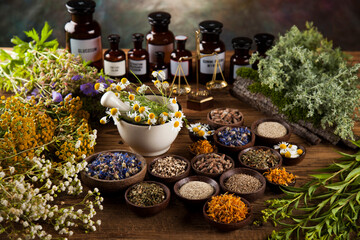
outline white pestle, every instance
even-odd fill
[[[109,91],[104,94],[103,95],[100,102],[101,102],[101,106],[102,105],[105,107],[111,108],[115,108],[119,109],[119,111],[123,112],[130,111],[130,106],[126,104],[117,97],[114,92],[110,91]]]

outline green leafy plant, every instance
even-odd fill
[[[299,239],[354,239],[355,236],[360,237],[360,224],[359,220],[360,202],[360,151],[355,154],[350,154],[340,153],[343,157],[337,162],[325,168],[318,170],[321,173],[311,175],[313,179],[301,187],[287,187],[283,189],[285,197],[278,199],[267,200],[268,208],[262,211],[264,222],[270,220],[276,225],[280,225],[282,228],[276,232],[275,229],[270,237],[272,239],[291,239],[295,237]],[[358,147],[360,147],[360,141],[352,142]]]
[[[285,114],[291,121],[295,122],[301,119],[311,122],[323,128],[334,127],[334,133],[344,139],[354,139],[353,131],[354,121],[360,117],[355,110],[360,106],[360,90],[358,87],[358,78],[357,74],[360,67],[360,63],[352,66],[348,64],[346,55],[338,48],[334,49],[331,41],[326,40],[322,35],[311,23],[306,23],[306,31],[301,31],[294,25],[285,35],[281,36],[273,48],[266,52],[267,58],[262,58],[255,54],[251,59],[251,63],[259,60],[258,80],[255,76],[255,83],[248,87],[250,91],[262,93],[270,98],[275,105],[278,106],[280,112]],[[250,73],[242,73],[247,75],[254,76]]]

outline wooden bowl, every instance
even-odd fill
[[[232,169],[225,172],[220,176],[220,180],[219,180],[221,188],[223,191],[233,193],[237,195],[250,201],[254,201],[257,199],[261,198],[264,194],[266,187],[266,181],[264,176],[258,172],[252,169],[248,168],[234,168],[236,169]],[[234,191],[232,191],[225,186],[225,182],[229,179],[228,178],[235,174],[246,174],[252,176],[256,178],[261,182],[262,186],[256,191],[249,193],[242,193]]]
[[[218,183],[214,180],[208,177],[204,176],[191,176],[182,179],[176,182],[173,188],[174,192],[181,201],[188,205],[194,205],[199,206],[197,205],[202,205],[209,199],[213,196],[218,195],[220,191],[220,187]],[[214,193],[209,196],[205,198],[199,199],[190,199],[182,196],[179,191],[182,186],[187,183],[192,181],[199,181],[204,182],[210,184],[214,189]]]
[[[244,163],[243,163],[242,159],[241,159],[244,154],[249,151],[252,150],[262,149],[267,150],[271,150],[272,153],[276,155],[279,160],[278,164],[277,164],[271,168],[277,168],[281,166],[283,161],[282,157],[279,153],[279,152],[271,148],[264,146],[255,146],[242,150],[238,155],[238,159],[240,163],[241,166],[255,170],[261,173],[262,173],[266,171],[270,168],[263,169],[261,168],[257,168],[249,166]]]
[[[207,114],[207,121],[209,125],[210,126],[214,129],[217,129],[221,127],[236,127],[243,126],[244,121],[244,117],[242,113],[239,110],[240,116],[241,114],[241,119],[238,123],[232,124],[219,123],[215,122],[211,119],[210,113],[215,110],[223,110],[227,109],[225,107],[223,108],[219,108],[213,109],[209,112]],[[232,108],[227,108],[229,109],[234,109]],[[233,110],[237,110],[239,109],[235,109]]]
[[[159,182],[151,181],[144,181],[144,182],[157,184],[164,189],[165,195],[165,199],[161,203],[153,205],[154,206],[142,206],[136,205],[129,201],[128,197],[127,197],[129,192],[136,184],[133,185],[126,190],[125,195],[125,199],[126,203],[130,210],[137,214],[137,215],[145,217],[154,215],[165,209],[168,205],[170,200],[171,195],[170,190],[167,186]]]
[[[204,137],[200,137],[196,134],[194,132],[190,132],[188,129],[188,133],[190,138],[193,142],[195,142],[199,140],[205,140],[205,138]],[[209,135],[211,136],[207,136],[206,140],[210,141],[208,142],[213,142],[213,135]],[[216,129],[213,129],[209,124],[209,130],[213,130],[212,131]]]
[[[162,155],[162,156],[155,158],[150,164],[148,169],[148,173],[149,173],[151,177],[157,181],[167,184],[171,184],[174,183],[179,180],[188,176],[190,172],[191,167],[190,162],[189,160],[181,156],[177,155]],[[157,174],[152,172],[153,165],[157,160],[170,156],[174,158],[179,159],[185,162],[186,162],[187,166],[186,167],[185,172],[179,175],[171,177],[163,177]]]
[[[283,155],[282,156],[283,160],[283,164],[289,166],[296,165],[303,161],[305,157],[306,153],[306,148],[304,146],[296,144],[291,143],[289,144],[297,145],[298,147],[298,149],[302,149],[303,151],[303,152],[299,157],[295,158],[288,158]],[[279,150],[278,152],[280,152]]]
[[[218,149],[216,145],[214,144],[212,144],[213,150],[215,150],[211,153],[217,153],[218,151]],[[194,156],[200,155],[201,154],[197,154],[193,151],[191,151],[190,146],[189,144],[189,152]]]
[[[284,185],[279,184],[269,181],[265,176],[264,178],[266,179],[267,185],[271,191],[273,191],[275,193],[283,193],[283,190],[282,192],[281,187],[287,187]],[[296,177],[295,180],[291,183],[287,185],[289,186],[294,186],[296,183]]]
[[[248,128],[250,130],[251,134],[251,138],[250,142],[244,145],[235,147],[227,146],[220,142],[218,137],[218,133],[221,131],[222,131],[227,127],[221,127],[216,130],[214,134],[214,141],[220,152],[225,152],[231,154],[236,154],[242,150],[250,147],[254,146],[255,142],[255,135],[252,131],[252,130]],[[246,128],[243,126],[237,126],[239,127]]]
[[[146,159],[139,154],[120,149],[118,150],[110,150],[99,152],[89,156],[85,159],[89,164],[96,159],[99,154],[109,152],[121,152],[130,154],[135,155],[137,159],[141,161],[141,170],[136,174],[130,177],[124,179],[118,180],[108,180],[98,179],[93,177],[89,175],[84,171],[80,172],[81,181],[87,186],[91,189],[97,187],[101,193],[112,193],[124,190],[135,183],[140,182],[145,178],[147,166]]]
[[[210,198],[204,205],[203,209],[203,213],[204,217],[209,224],[214,227],[221,231],[231,231],[236,230],[245,226],[251,224],[252,220],[252,209],[250,204],[246,199],[242,198],[240,199],[247,205],[248,209],[248,216],[243,220],[239,222],[235,223],[228,223],[230,224],[224,223],[216,222],[209,218],[206,212],[208,207],[208,202],[212,200]]]
[[[197,175],[206,176],[212,178],[216,178],[220,176],[223,172],[219,173],[210,173],[202,172],[195,167],[194,165],[197,160],[210,154],[201,154],[196,156],[191,160],[191,166],[193,170]],[[230,160],[231,164],[232,162],[232,167],[229,169],[233,169],[235,165],[235,163],[233,159],[230,156],[226,155],[225,154],[225,159]],[[221,153],[217,153],[220,155],[221,155]],[[226,171],[225,169],[224,173]]]
[[[280,119],[272,118],[262,118],[264,119],[260,119],[252,123],[251,128],[251,129],[256,136],[256,144],[259,145],[272,146],[280,142],[285,142],[289,140],[292,133],[292,129],[291,126],[284,121]],[[257,129],[258,125],[264,122],[277,122],[284,126],[286,128],[287,132],[285,136],[276,138],[271,138],[262,136],[258,134]]]

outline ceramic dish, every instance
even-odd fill
[[[191,166],[194,172],[198,175],[206,176],[211,178],[215,178],[219,177],[222,173],[226,171],[226,170],[223,171],[219,173],[211,173],[203,172],[196,168],[195,165],[194,165],[197,160],[207,156],[208,154],[202,154],[194,157],[191,161]],[[235,165],[235,163],[233,159],[230,156],[226,155],[225,154],[225,159],[230,161],[231,163],[231,167],[228,169],[233,169]],[[222,153],[217,153],[218,155],[222,155]]]
[[[124,190],[135,183],[140,182],[145,178],[147,166],[146,159],[140,155],[136,153],[131,152],[119,149],[120,150],[111,150],[99,152],[94,154],[90,156],[85,159],[88,163],[88,164],[95,160],[100,153],[112,152],[121,152],[130,154],[135,155],[137,159],[141,161],[141,170],[133,176],[120,180],[108,180],[98,179],[89,175],[84,171],[80,171],[81,180],[85,185],[92,189],[96,187],[100,190],[101,193],[112,193]]]
[[[194,205],[199,206],[197,205],[202,205],[209,199],[213,196],[218,195],[220,191],[220,187],[218,183],[215,180],[205,176],[191,176],[182,179],[176,182],[173,189],[178,198],[186,204],[190,205]],[[206,198],[198,199],[193,199],[187,198],[181,195],[179,191],[182,186],[187,183],[191,182],[192,181],[199,181],[207,183],[211,185],[214,189],[213,193],[207,197]]]
[[[228,192],[233,193],[237,195],[250,201],[254,201],[257,199],[261,198],[264,194],[266,187],[266,181],[264,176],[258,172],[249,168],[236,168],[227,171],[220,176],[220,180],[219,180],[221,188],[224,192]],[[244,174],[249,175],[254,177],[260,181],[262,185],[259,189],[253,192],[247,193],[242,193],[230,190],[225,184],[229,177],[233,176],[235,174]]]
[[[177,155],[164,155],[154,159],[149,165],[148,172],[152,178],[156,180],[157,181],[167,184],[175,183],[177,181],[188,176],[190,172],[191,166],[190,161],[187,159],[181,156]],[[152,171],[153,166],[156,161],[163,158],[167,157],[170,156],[176,159],[179,159],[185,162],[186,162],[187,165],[184,173],[171,177],[163,177],[153,172]]]
[[[242,113],[237,109],[227,108],[216,108],[207,113],[207,119],[209,126],[210,126],[214,129],[218,129],[218,128],[226,126],[229,127],[235,127],[242,126],[244,122],[244,117]],[[241,117],[241,120],[238,122],[233,124],[229,124],[216,122],[211,118],[211,112],[219,110],[226,110],[224,109],[229,109],[236,110],[238,111]]]
[[[239,222],[235,223],[228,223],[230,224],[218,222],[211,220],[207,214],[208,204],[208,203],[211,199],[208,200],[204,205],[203,209],[203,213],[204,217],[209,224],[214,227],[221,231],[231,231],[236,230],[245,226],[251,224],[252,220],[252,209],[250,204],[246,199],[242,198],[240,199],[247,205],[248,209],[248,215],[246,218]]]
[[[242,160],[242,156],[247,152],[251,150],[263,149],[264,150],[269,150],[277,157],[278,161],[278,162],[275,166],[271,167],[272,168],[277,168],[281,166],[282,166],[282,157],[279,153],[279,152],[271,148],[264,146],[255,146],[242,150],[238,155],[238,159],[239,161],[241,166],[249,168],[257,171],[261,173],[263,173],[264,172],[271,168],[266,168],[265,169],[253,167],[245,164]]]
[[[165,194],[165,198],[161,203],[151,206],[142,206],[136,205],[129,201],[128,196],[129,191],[133,188],[136,184],[133,185],[126,190],[125,195],[125,199],[126,203],[130,210],[134,212],[136,214],[143,217],[155,215],[163,210],[168,206],[170,199],[171,196],[169,188],[163,184],[158,182],[152,181],[145,181],[143,182],[149,183],[153,183],[157,184],[164,189]]]
[[[216,130],[214,136],[214,141],[220,152],[225,152],[231,154],[236,154],[242,150],[250,147],[254,146],[255,142],[255,134],[248,128],[250,130],[251,134],[251,138],[250,142],[244,145],[234,147],[230,146],[227,146],[219,141],[218,133],[224,130],[227,127],[221,127]],[[245,128],[244,126],[240,126],[240,127]]]
[[[292,133],[292,129],[289,124],[282,120],[274,118],[263,118],[265,119],[260,119],[252,123],[251,128],[252,132],[256,135],[256,145],[272,146],[280,142],[285,142],[289,140]],[[257,129],[258,125],[265,122],[277,122],[284,126],[285,127],[287,132],[286,133],[284,136],[275,138],[266,137],[258,134]]]

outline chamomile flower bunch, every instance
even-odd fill
[[[280,142],[279,144],[272,146],[275,148],[273,149],[279,150],[281,155],[287,158],[296,158],[303,154],[303,150],[297,147],[299,146],[285,142]]]
[[[170,122],[174,130],[179,131],[183,125],[185,117],[184,113],[179,109],[176,97],[172,98],[169,83],[163,80],[165,79],[164,72],[160,71],[158,72],[153,72],[153,76],[157,79],[152,81],[156,90],[144,84],[138,79],[140,85],[129,82],[127,78],[122,78],[120,82],[111,84],[109,87],[105,88],[101,84],[95,85],[96,91],[112,92],[121,101],[122,107],[128,110],[125,110],[117,108],[110,108],[106,110],[106,116],[100,119],[100,123],[105,124],[112,118],[115,124],[118,124],[119,120],[122,119],[135,124],[152,126],[164,124]],[[157,90],[161,94],[159,95],[153,92]],[[150,95],[146,95],[147,92],[152,94]]]
[[[190,124],[186,126],[189,131],[190,132],[199,137],[204,137],[202,138],[207,139],[207,137],[212,136],[214,134],[214,130],[211,130],[209,125],[208,124],[204,124],[199,122],[199,123]]]

